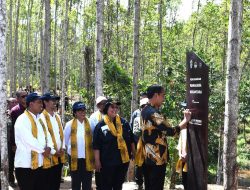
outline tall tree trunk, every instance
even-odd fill
[[[198,16],[199,11],[201,6],[201,4],[200,0],[198,0],[197,8],[197,12],[196,19],[193,31],[192,38],[192,48],[194,48],[195,44],[196,30],[197,30],[198,20],[199,19]]]
[[[17,0],[16,10],[16,14],[15,29],[15,34],[14,47],[13,62],[13,77],[15,77],[11,80],[13,80],[13,91],[16,92],[16,82],[17,80],[16,81],[17,68],[16,70],[17,64],[17,58],[18,42],[18,35],[19,19],[19,12],[20,4],[20,0]]]
[[[54,90],[56,93],[57,89],[57,14],[58,4],[58,0],[55,0],[55,18],[54,33],[54,55],[53,59],[54,71],[54,86],[55,86]]]
[[[159,58],[160,63],[159,66],[160,64],[159,72],[160,70],[160,75],[161,76],[162,76],[163,72],[163,65],[162,61],[163,51],[163,43],[162,28],[163,13],[162,8],[163,4],[163,0],[160,0],[158,7],[159,11],[158,9],[159,13],[159,22],[158,26],[159,30],[159,37],[160,41],[159,44],[160,56],[160,60]],[[160,78],[159,79],[161,78],[162,77],[158,77]]]
[[[48,92],[50,88],[50,57],[51,39],[51,15],[50,4],[50,0],[45,0],[45,23],[44,40],[44,60],[42,68],[43,70],[42,74],[43,78],[42,83],[42,92]]]
[[[133,68],[133,89],[131,107],[131,113],[137,109],[138,105],[138,79],[139,61],[139,55],[140,57],[139,50],[139,40],[140,22],[140,0],[135,0],[134,3],[134,39],[134,43]]]
[[[97,98],[99,96],[103,95],[103,50],[103,35],[104,21],[103,16],[104,4],[104,0],[97,0],[97,12],[96,19],[97,27],[96,46],[96,58],[95,83],[95,98]]]
[[[62,73],[61,90],[61,96],[62,116],[61,115],[63,124],[65,124],[65,98],[66,92],[65,87],[66,71],[67,59],[68,53],[67,55],[68,47],[68,23],[69,25],[68,17],[69,5],[68,0],[66,0],[65,3],[65,12],[64,25],[64,29],[63,46],[63,52],[62,69]]]
[[[19,88],[23,88],[23,83],[22,68],[22,50],[24,49],[23,47],[25,43],[24,40],[24,32],[21,32],[20,37],[20,42],[19,44],[17,56],[18,56],[18,64],[16,64],[16,65],[18,69],[18,84]]]
[[[40,78],[40,84],[42,88],[43,85],[43,81],[42,83],[44,74],[43,72],[43,68],[42,68],[44,63],[42,62],[44,62],[43,58],[44,48],[43,31],[43,21],[42,23],[43,16],[44,0],[41,0],[40,5],[39,19],[40,21],[40,70],[39,75],[41,76],[37,78]]]
[[[10,76],[9,75],[10,83],[10,95],[12,98],[13,92],[13,87],[14,83],[13,78],[14,80],[13,71],[13,55],[12,51],[13,49],[12,44],[13,46],[12,37],[12,14],[13,6],[13,2],[14,1],[10,0],[10,4],[9,7],[10,5],[9,14],[9,30],[8,28],[9,36],[9,40],[8,57],[8,62],[10,69],[9,68]]]
[[[243,1],[241,0],[231,0],[229,21],[228,36],[228,42],[227,65],[226,87],[225,102],[225,110],[224,131],[223,164],[224,181],[223,185],[225,190],[237,190],[237,173],[238,169],[236,160],[237,156],[237,145],[238,119],[239,104],[238,101],[239,75],[240,56],[241,40],[242,19]]]
[[[116,39],[117,37],[116,41],[117,51],[116,50],[117,54],[117,63],[120,64],[120,46],[119,35],[120,37],[119,32],[119,14],[120,0],[117,0],[116,3],[116,22],[117,20],[116,25]]]
[[[129,40],[130,35],[129,32],[126,32],[126,43],[125,50],[126,54],[125,59],[125,65],[124,67],[127,71],[129,66],[128,64],[129,52],[129,43],[130,45]],[[127,12],[126,25],[129,26],[130,26],[131,10],[131,0],[128,0],[128,8]]]
[[[26,56],[25,54],[26,60],[26,86],[29,86],[30,84],[30,62],[31,58],[30,51],[30,32],[31,20],[32,14],[33,0],[29,0],[28,4],[27,17],[27,33],[26,40],[27,38],[26,45]]]
[[[7,90],[6,83],[7,83],[6,78],[6,48],[5,44],[6,38],[6,2],[5,0],[1,0],[0,3],[0,108],[1,106],[0,113],[0,131],[1,139],[0,143],[1,151],[0,158],[1,156],[1,167],[0,174],[1,184],[0,189],[8,189],[8,178],[7,180],[8,172],[8,162],[7,141],[7,129],[6,112],[7,108],[6,103],[6,99],[7,95],[6,90]]]

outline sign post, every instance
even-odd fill
[[[187,108],[191,110],[192,114],[192,118],[188,125],[187,135],[188,143],[187,147],[188,159],[188,190],[207,190],[207,169],[208,147],[208,103],[209,91],[208,78],[209,68],[196,54],[192,52],[187,52],[187,61],[186,65],[187,69],[187,82],[186,80],[187,88],[187,92],[186,96],[187,104]]]

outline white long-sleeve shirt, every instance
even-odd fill
[[[84,121],[82,124],[78,119],[77,122],[77,132],[76,136],[77,140],[77,144],[78,158],[85,158],[85,128]],[[73,119],[71,121],[67,122],[64,130],[65,142],[65,144],[67,148],[67,152],[70,156],[71,154],[71,128]]]
[[[56,114],[59,119],[61,122],[60,116],[57,114],[55,112],[53,116],[49,114],[48,114],[50,119],[50,123],[51,121],[53,131],[55,138],[57,146],[57,148],[58,150],[56,151],[60,150],[62,144],[62,148],[65,149],[65,141],[63,137],[63,142],[61,141],[60,134],[60,127],[62,126],[59,126],[56,119]],[[45,116],[42,112],[40,116],[44,124],[46,124],[46,125],[48,128],[47,123],[45,117]]]
[[[94,130],[96,126],[100,121],[99,118],[100,120],[100,116],[101,114],[101,118],[102,120],[104,115],[98,110],[99,111],[94,112],[90,117],[89,119],[90,123],[90,128],[91,126],[92,135],[94,132]]]
[[[15,163],[14,161],[15,168],[31,168],[32,163],[31,160],[31,151],[34,151],[38,153],[38,165],[39,167],[43,166],[43,157],[42,153],[43,153],[46,146],[51,148],[51,153],[55,151],[53,147],[53,144],[50,136],[48,130],[46,130],[47,134],[47,146],[46,143],[45,136],[43,128],[40,123],[39,120],[39,115],[37,116],[30,112],[29,112],[32,116],[37,126],[37,138],[34,137],[32,133],[32,126],[30,121],[28,117],[25,113],[21,114],[17,119],[14,126],[15,130],[15,140],[17,148],[16,150],[15,157]]]

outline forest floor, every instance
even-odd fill
[[[250,171],[245,171],[244,174],[246,176],[239,176],[239,183],[241,185],[243,181],[245,183],[244,187],[242,186],[239,186],[238,190],[250,190],[250,178],[248,178],[250,173]],[[61,187],[60,190],[71,190],[71,179],[68,175],[67,177],[64,177],[64,183],[61,183]],[[136,186],[135,182],[125,182],[123,186],[123,190],[136,190],[137,188],[137,184]],[[223,190],[223,186],[214,184],[208,184],[208,190]],[[176,185],[176,186],[175,190],[183,190],[183,186],[181,185]],[[9,190],[19,190],[19,188],[14,188],[9,187]],[[93,190],[95,189],[95,184],[93,184]],[[165,189],[167,190],[168,188],[166,187]],[[94,178],[93,179],[94,181]]]

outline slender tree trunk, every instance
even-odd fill
[[[217,168],[216,184],[221,185],[223,180],[223,164],[222,162],[223,158],[222,149],[222,145],[223,129],[223,125],[220,125],[219,141],[218,153],[218,157]]]
[[[196,32],[197,28],[198,22],[198,18],[199,20],[198,16],[197,14],[196,19],[193,31],[192,38],[192,45],[193,49],[195,45],[195,39],[197,30]],[[200,0],[198,2],[197,9],[197,13],[198,15],[201,5],[201,4]]]
[[[163,4],[163,0],[160,0],[158,7],[159,11],[159,27],[158,25],[159,31],[159,37],[160,41],[159,43],[160,57],[159,62],[160,60],[160,66],[159,71],[161,72],[160,74],[162,77],[163,71],[163,65],[162,61],[163,53],[163,43],[162,28],[163,13],[162,8]]]
[[[133,68],[133,89],[132,96],[131,109],[131,113],[137,109],[138,107],[138,79],[139,61],[139,55],[140,57],[139,50],[139,40],[140,22],[140,0],[135,0],[134,3],[134,39],[134,43]]]
[[[104,4],[104,0],[97,0],[97,13],[96,18],[97,28],[96,47],[96,59],[95,78],[95,98],[97,98],[99,96],[103,95],[103,50],[103,35],[104,21],[103,16]]]
[[[225,190],[237,190],[237,176],[238,168],[236,160],[237,156],[237,143],[238,123],[239,125],[238,117],[239,105],[238,100],[239,78],[240,53],[241,43],[242,16],[243,4],[243,0],[231,0],[229,21],[228,36],[228,42],[227,65],[226,87],[225,102],[225,109],[224,132],[224,136],[223,159],[223,167],[224,181],[223,185]]]
[[[40,73],[39,71],[40,78],[39,76],[40,80],[40,84],[42,88],[43,84],[42,80],[43,81],[44,80],[43,77],[44,76],[43,69],[44,60],[43,59],[44,47],[43,32],[43,21],[42,23],[43,16],[44,0],[41,0],[40,5],[40,13],[39,17],[40,23]]]
[[[50,0],[45,0],[45,24],[44,41],[44,58],[43,67],[42,65],[43,70],[42,75],[43,75],[42,86],[42,92],[48,92],[50,88],[50,57],[51,39],[51,15],[50,4]]]
[[[11,80],[13,80],[13,92],[16,92],[16,82],[17,80],[16,81],[17,68],[16,70],[17,64],[17,58],[18,42],[18,35],[19,19],[19,12],[20,4],[20,0],[17,0],[16,10],[16,14],[15,29],[15,34],[14,47],[13,62],[13,77],[15,77]]]
[[[24,52],[22,52],[24,44],[25,44],[24,39],[24,32],[21,32],[20,38],[20,42],[19,44],[17,56],[18,56],[18,64],[16,64],[16,65],[18,69],[18,84],[19,88],[23,88],[23,83],[22,68],[22,53]]]
[[[26,45],[26,56],[25,54],[26,60],[26,86],[29,86],[30,84],[30,62],[31,58],[30,51],[30,30],[32,14],[33,0],[29,0],[28,4],[27,17],[27,33],[26,40],[27,38]]]
[[[1,169],[0,171],[1,187],[0,189],[4,189],[2,190],[8,189],[8,178],[7,180],[8,172],[8,161],[7,140],[7,129],[6,112],[7,108],[6,103],[6,99],[7,95],[6,90],[7,90],[6,83],[7,83],[6,78],[6,48],[5,44],[6,38],[6,2],[5,0],[1,0],[0,3],[0,108],[1,106],[0,113],[0,131],[1,139],[0,143],[1,151],[0,158],[1,156]]]
[[[129,66],[128,65],[129,49],[129,39],[130,35],[129,32],[126,32],[126,43],[125,50],[126,54],[125,59],[125,65],[124,67],[127,71]],[[131,0],[128,0],[128,7],[127,14],[126,25],[129,26],[131,15]]]
[[[68,0],[66,0],[65,3],[65,10],[64,27],[64,35],[63,42],[64,40],[63,49],[63,54],[62,69],[62,73],[61,90],[62,95],[61,93],[62,116],[61,115],[63,124],[65,124],[65,98],[66,92],[65,87],[66,71],[67,59],[68,53],[67,55],[68,47],[68,21],[69,23],[68,18],[68,13],[69,7]]]
[[[119,14],[120,0],[117,0],[116,3],[116,22],[117,20],[116,25],[116,39],[117,37],[116,41],[117,51],[116,50],[117,54],[117,63],[120,64],[120,46],[119,35],[120,37],[119,32]]]
[[[55,0],[55,19],[54,34],[54,55],[53,60],[54,64],[53,62],[54,66],[54,84],[55,88],[54,89],[56,93],[57,89],[57,14],[58,4],[58,0]]]
[[[13,94],[13,87],[14,83],[13,78],[14,80],[13,71],[13,55],[12,51],[13,49],[12,44],[13,46],[12,37],[12,14],[13,6],[13,2],[14,1],[10,0],[10,4],[9,7],[10,5],[9,16],[9,30],[8,28],[9,36],[9,41],[8,56],[8,60],[10,76],[9,75],[10,83],[10,94],[11,98]]]

